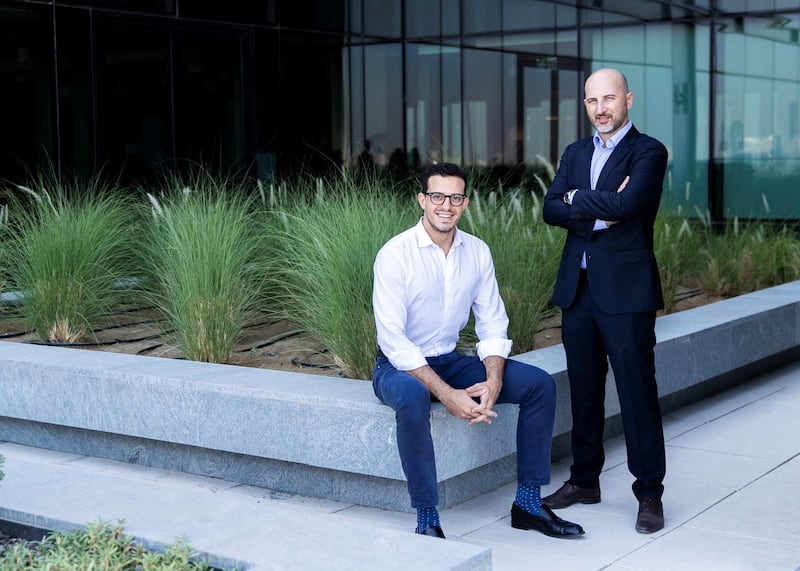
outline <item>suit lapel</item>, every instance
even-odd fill
[[[577,158],[578,162],[576,170],[579,179],[575,185],[575,188],[584,188],[591,189],[591,162],[594,149],[594,145],[591,137],[583,139],[583,143],[580,147]]]
[[[606,180],[609,173],[613,171],[616,165],[624,161],[629,153],[634,147],[639,136],[638,130],[633,125],[630,130],[612,153],[602,170],[598,178],[598,182],[596,188],[604,188],[606,184]]]

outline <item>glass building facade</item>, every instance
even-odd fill
[[[20,1],[0,0],[0,91],[3,95],[0,135],[0,178],[16,181],[49,162],[59,173],[86,176],[102,170],[127,182],[147,182],[164,170],[195,164],[272,179],[303,169],[317,174],[341,167],[400,170],[441,160],[496,169],[515,185],[555,164],[568,142],[591,133],[582,105],[582,83],[589,72],[600,67],[613,66],[626,73],[635,102],[630,116],[638,129],[660,139],[671,152],[664,203],[668,208],[715,218],[800,219],[800,0],[229,0],[205,3],[195,0],[96,0]]]

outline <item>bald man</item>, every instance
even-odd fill
[[[666,466],[664,440],[654,362],[656,311],[663,307],[663,297],[653,245],[653,227],[660,201],[668,157],[666,148],[657,140],[637,131],[627,115],[634,101],[623,73],[606,67],[591,74],[585,82],[585,110],[595,129],[593,136],[568,145],[562,156],[558,170],[546,195],[543,210],[545,222],[568,231],[552,300],[562,311],[562,335],[571,393],[572,424],[570,477],[559,489],[542,500],[554,510],[578,503],[593,504],[601,501],[600,476],[605,459],[603,445],[605,383],[610,361],[619,398],[629,469],[635,479],[632,488],[639,505],[634,529],[641,533],[653,533],[664,527],[662,496]]]

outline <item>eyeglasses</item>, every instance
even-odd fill
[[[434,205],[441,205],[445,203],[445,199],[449,199],[452,206],[461,206],[464,202],[466,195],[464,194],[456,194],[446,195],[442,193],[438,192],[424,192],[424,194],[428,196]]]

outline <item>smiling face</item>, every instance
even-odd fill
[[[624,77],[618,71],[610,69],[601,69],[590,75],[585,84],[585,96],[584,103],[588,117],[602,139],[606,141],[628,122],[628,111],[632,106],[633,94],[627,91],[627,85]]]
[[[423,211],[423,225],[433,241],[447,252],[452,241],[457,224],[469,201],[466,197],[460,206],[453,206],[448,198],[441,205],[434,204],[430,197],[421,191],[418,195],[418,201]],[[433,175],[428,180],[427,193],[440,193],[447,196],[455,194],[463,195],[465,191],[465,181],[457,176],[449,176]]]

